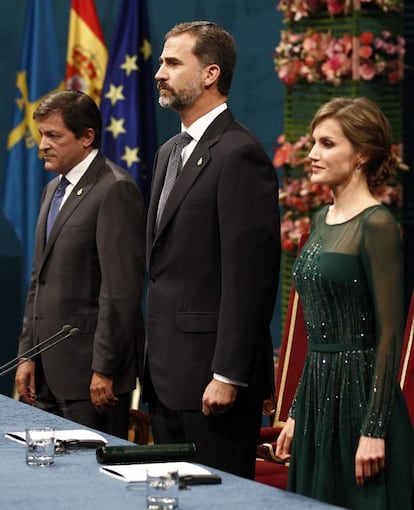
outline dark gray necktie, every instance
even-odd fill
[[[47,220],[46,241],[48,240],[51,231],[54,223],[59,212],[60,208],[65,192],[66,188],[70,183],[64,175],[61,179],[53,197],[50,207]]]
[[[156,228],[158,228],[162,214],[164,210],[167,200],[176,180],[182,164],[181,153],[183,149],[193,138],[186,132],[182,132],[177,138],[170,154],[163,187],[160,197],[158,207],[156,221]]]

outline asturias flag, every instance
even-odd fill
[[[66,68],[66,85],[68,89],[80,90],[88,94],[99,104],[106,68],[108,56],[105,41],[95,6],[93,0],[72,0],[70,12]]]
[[[110,48],[108,65],[101,100],[101,110],[103,119],[102,150],[105,155],[131,173],[139,186],[147,205],[149,201],[153,160],[156,148],[154,100],[154,82],[151,61],[151,48],[146,4],[146,0],[121,0],[114,33]]]
[[[39,158],[38,146],[40,139],[36,124],[33,119],[33,113],[42,99],[50,93],[64,88],[63,77],[63,69],[58,54],[52,0],[31,0],[28,4],[25,23],[21,61],[16,80],[16,102],[13,118],[13,127],[9,134],[7,144],[8,156],[4,178],[2,200],[4,214],[14,229],[21,244],[23,264],[22,280],[26,285],[30,278],[33,254],[35,230],[43,187],[54,176],[44,170],[43,160]]]

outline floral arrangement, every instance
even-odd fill
[[[296,251],[302,234],[308,232],[310,227],[312,216],[322,205],[331,203],[332,199],[329,186],[311,183],[308,177],[310,169],[310,162],[307,156],[312,146],[310,135],[303,136],[297,141],[293,143],[287,141],[284,135],[280,135],[277,141],[279,145],[274,154],[273,163],[276,168],[283,167],[284,173],[279,191],[279,200],[284,210],[281,220],[281,241],[283,250],[289,252]],[[375,190],[375,195],[378,200],[389,206],[398,208],[402,206],[402,196],[403,192],[401,183],[397,180],[383,185]],[[400,145],[394,145],[392,148],[398,170],[408,170],[401,157],[402,150]]]
[[[314,14],[326,9],[331,16],[344,15],[348,14],[357,2],[350,0],[280,0],[277,9],[283,13],[285,17],[285,21],[298,21],[304,17]],[[399,11],[403,10],[404,0],[358,0],[359,7],[362,5],[371,5],[376,6],[385,11]]]
[[[348,33],[339,38],[334,38],[330,32],[318,32],[309,28],[305,33],[295,33],[288,31],[281,31],[281,40],[274,53],[274,62],[276,71],[280,80],[287,86],[291,86],[298,82],[328,82],[338,86],[344,79],[359,78],[367,81],[376,78],[384,78],[390,83],[396,83],[403,79],[403,59],[405,51],[405,41],[403,37],[393,35],[388,31],[382,31],[380,36],[376,36],[371,32],[365,32],[356,40]],[[359,76],[354,76],[353,71],[356,67]],[[353,65],[353,59],[357,59],[357,66]]]
[[[404,69],[403,62],[405,51],[405,41],[403,37],[399,36],[394,37],[390,32],[384,30],[381,37],[376,37],[370,32],[363,32],[359,38],[359,76],[365,80],[371,80],[376,76],[386,76],[389,83],[394,84],[402,80]]]
[[[337,86],[344,82],[356,81],[369,82],[375,81],[377,85],[399,84],[403,80],[405,45],[404,38],[385,29],[377,33],[371,31],[344,33],[340,36],[329,31],[319,31],[314,28],[317,23],[304,22],[299,25],[296,33],[292,28],[294,24],[304,18],[327,21],[323,11],[327,12],[329,16],[346,16],[357,10],[372,8],[375,17],[378,13],[374,9],[390,12],[401,13],[404,7],[404,0],[280,0],[277,7],[284,15],[284,21],[290,29],[281,31],[281,39],[273,55],[275,69],[279,78],[286,86],[291,87],[297,83],[319,83]],[[333,202],[329,186],[312,183],[309,178],[310,162],[307,156],[312,146],[311,135],[304,135],[294,142],[287,140],[284,134],[278,138],[273,160],[274,166],[283,169],[279,197],[283,212],[281,223],[282,247],[286,254],[295,253],[302,234],[309,231],[312,216],[321,206]],[[389,206],[399,216],[402,206],[402,188],[400,176],[375,190],[377,200]],[[398,170],[408,170],[401,157],[402,149],[401,144],[392,147]],[[290,94],[294,97],[295,87]]]

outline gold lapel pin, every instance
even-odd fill
[[[203,162],[203,158],[201,156],[197,162],[197,166],[201,166]]]
[[[77,196],[80,196],[83,192],[83,188],[81,188],[77,191],[76,195],[77,193]]]

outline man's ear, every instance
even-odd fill
[[[90,147],[93,143],[95,139],[95,132],[93,128],[87,128],[83,134],[82,137],[83,145],[85,149]]]
[[[210,87],[212,85],[217,82],[221,72],[219,65],[215,64],[211,64],[207,66],[206,66],[204,70],[204,84],[206,87]]]

